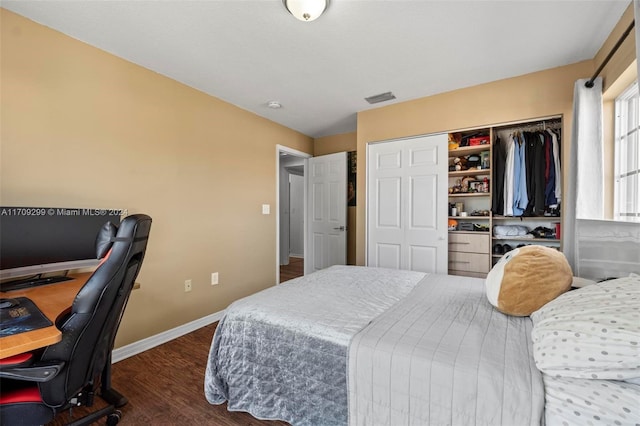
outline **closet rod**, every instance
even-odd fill
[[[585,85],[588,88],[593,88],[595,80],[603,69],[625,40],[634,27],[635,25],[635,20],[632,20],[630,24],[626,30],[617,42],[596,71],[589,81],[586,82]]]
[[[537,122],[527,123],[523,123],[510,126],[506,126],[496,129],[496,131],[533,131],[551,129],[557,129],[562,127],[562,123],[561,119],[553,119],[551,120],[545,120]]]

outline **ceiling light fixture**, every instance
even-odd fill
[[[267,103],[267,106],[272,109],[278,109],[282,108],[282,105],[277,101],[272,100]]]
[[[328,5],[329,0],[283,0],[283,3],[286,9],[296,18],[306,22],[315,20],[323,13]]]

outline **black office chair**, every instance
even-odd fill
[[[57,320],[56,324],[62,333],[62,340],[38,353],[15,356],[15,362],[6,365],[12,359],[5,359],[0,367],[0,420],[3,425],[27,425],[44,424],[50,421],[60,412],[81,405],[92,406],[94,396],[100,386],[100,397],[109,403],[109,407],[96,411],[72,424],[89,424],[103,417],[107,416],[107,424],[116,424],[122,415],[117,409],[128,402],[124,397],[111,388],[111,353],[116,335],[126,304],[143,261],[152,220],[149,216],[137,214],[126,217],[117,228],[108,222],[102,229],[96,241],[98,257],[104,260],[77,294],[69,314]]]

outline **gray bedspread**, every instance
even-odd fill
[[[346,425],[348,420],[346,357],[349,343],[353,336],[372,320],[407,295],[426,274],[417,272],[358,267],[335,266],[299,279],[289,281],[233,303],[226,311],[216,330],[211,348],[205,376],[205,396],[210,403],[219,404],[228,401],[228,410],[245,411],[260,419],[280,419],[295,425]]]
[[[348,363],[349,385],[349,424],[358,426],[395,425],[539,425],[543,417],[544,393],[541,375],[534,363],[530,338],[532,325],[530,319],[507,316],[494,309],[487,301],[482,280],[462,277],[429,275],[416,286],[408,296],[381,315],[354,337],[350,346]]]

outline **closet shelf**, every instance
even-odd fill
[[[450,171],[449,173],[449,177],[458,177],[471,176],[490,175],[491,173],[491,169],[480,169],[476,170],[472,170]]]
[[[450,197],[478,197],[480,196],[487,197],[491,194],[489,192],[485,192],[481,193],[479,192],[475,192],[477,193],[451,193],[447,195]]]
[[[491,144],[482,145],[463,147],[452,150],[449,150],[448,153],[449,157],[461,156],[475,154],[480,153],[484,151],[489,151],[491,148]]]
[[[451,234],[466,234],[483,235],[487,235],[491,233],[487,231],[448,231],[450,235]]]
[[[544,238],[524,238],[520,237],[504,238],[500,238],[492,237],[493,242],[494,241],[507,241],[505,242],[512,241],[533,242],[545,242],[558,243],[562,240],[558,239]]]
[[[494,215],[493,218],[495,220],[510,220],[533,221],[539,221],[558,222],[561,220],[561,216],[498,216]]]
[[[489,220],[490,218],[490,216],[473,216],[470,215],[466,216],[449,216],[448,219],[463,220]]]

